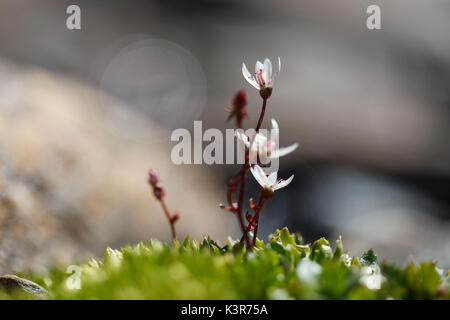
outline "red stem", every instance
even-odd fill
[[[246,176],[248,168],[249,168],[248,163],[248,157],[246,157],[246,163],[243,165],[242,170],[240,176],[240,183],[239,190],[238,203],[237,214],[240,221],[245,240],[247,245],[251,244],[250,243],[247,234],[244,221],[242,210],[244,192]]]
[[[248,232],[252,224],[250,222],[246,228],[243,215],[243,199],[245,187],[245,182],[247,173],[250,167],[249,162],[249,154],[247,151],[245,159],[245,163],[243,164],[241,172],[232,180],[229,187],[228,198],[229,206],[228,210],[235,212],[238,218],[241,229],[242,229],[243,235],[241,239],[241,243],[245,240],[247,246],[250,246],[250,241],[248,237]],[[263,102],[260,115],[258,121],[255,131],[255,136],[252,140],[250,145],[250,149],[251,149],[254,139],[259,131],[263,121],[265,113],[268,98],[263,98]],[[236,178],[240,179],[238,198],[237,205],[237,209],[235,206],[232,198],[232,194],[236,187]],[[259,218],[259,211],[261,210],[264,200],[261,196],[260,201],[260,207],[257,213],[255,211],[255,217]],[[257,229],[258,228],[256,224],[255,231],[255,235],[253,241],[253,246],[255,245]]]
[[[256,243],[257,236],[259,223],[259,219],[260,213],[264,204],[265,200],[265,199],[263,196],[260,201],[260,205],[258,206],[256,210],[254,219],[255,223],[253,239],[252,243],[252,247],[254,247]]]
[[[175,225],[174,227],[175,222],[173,218],[170,214],[168,209],[163,199],[160,199],[160,202],[163,210],[167,218],[170,225],[172,237],[174,241],[176,238]]]
[[[267,101],[267,98],[263,98],[263,102],[261,112],[256,129],[255,128],[256,133],[258,133],[260,128],[262,124],[262,123],[265,113]]]
[[[254,226],[254,235],[252,241],[252,247],[254,247],[256,243],[258,229],[259,219],[260,213],[264,205],[266,199],[263,194],[263,189],[261,189],[259,196],[259,200],[258,205],[254,209],[255,213],[252,220],[248,225],[242,238],[241,237],[241,242],[243,241],[245,236],[247,236],[248,232],[250,231],[252,226]]]
[[[241,242],[245,239],[247,245],[251,244],[250,243],[248,237],[248,231],[244,224],[242,209],[243,205],[243,198],[245,186],[245,181],[248,170],[250,168],[249,163],[249,154],[246,154],[245,163],[242,168],[240,178],[240,184],[238,201],[238,205],[237,214],[244,234]],[[263,102],[260,115],[258,121],[257,125],[255,129],[255,137],[254,136],[251,143],[249,149],[251,150],[254,139],[255,139],[256,135],[259,131],[263,121],[265,113],[267,102],[267,98],[263,98]]]

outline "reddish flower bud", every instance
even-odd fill
[[[175,212],[173,216],[171,218],[171,222],[174,223],[179,219],[179,213],[177,212]]]
[[[150,169],[149,171],[148,182],[150,185],[155,186],[160,182],[160,177],[157,171]]]
[[[164,188],[158,186],[154,186],[153,191],[154,194],[157,199],[160,200],[165,196],[165,192]]]
[[[235,116],[236,117],[236,121],[238,128],[242,128],[242,121],[243,119],[247,119],[249,118],[247,112],[245,108],[247,104],[247,99],[246,94],[244,90],[240,90],[235,96],[232,101],[232,108],[226,108],[225,110],[230,113],[229,117],[227,118],[227,122],[228,121]]]
[[[246,107],[247,103],[247,101],[246,92],[242,89],[236,94],[232,102],[233,108],[236,110],[240,110]]]

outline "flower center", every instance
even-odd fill
[[[263,74],[263,69],[260,69],[258,74],[257,75],[257,79],[260,86],[265,86],[266,84],[262,74]]]
[[[264,150],[263,150],[268,156],[272,155],[270,154],[277,149],[276,143],[275,142],[271,140],[267,140],[265,144],[264,145]]]

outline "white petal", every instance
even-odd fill
[[[278,73],[280,73],[281,67],[281,60],[279,56],[278,58]]]
[[[262,139],[266,138],[262,135],[258,133],[257,133],[254,139],[250,139],[252,148],[252,151],[258,151],[261,147],[265,140]]]
[[[242,68],[242,72],[245,79],[253,86],[257,89],[258,89],[259,91],[260,87],[258,83],[252,75],[251,75],[246,66],[245,63],[243,63]]]
[[[264,71],[262,74],[263,82],[264,80],[264,85],[269,86],[273,85],[272,84],[271,77],[272,76],[268,74],[270,73]]]
[[[238,131],[237,130],[236,135],[239,141],[243,143],[248,147],[250,146],[249,138],[243,133],[242,133]]]
[[[242,65],[242,72],[244,77],[247,78],[251,77],[251,75],[246,66],[244,62]]]
[[[257,61],[255,65],[255,73],[257,74],[261,73],[259,72],[264,70],[264,66],[263,63],[262,63],[259,61]]]
[[[292,152],[298,147],[298,143],[295,143],[287,147],[281,148],[273,152],[270,157],[272,159],[278,158],[286,155]]]
[[[251,157],[255,157],[262,149],[262,148],[266,142],[266,137],[258,133],[255,137],[253,141],[251,143]]]
[[[282,188],[286,186],[293,180],[294,176],[295,175],[291,175],[287,180],[280,180],[273,188],[274,191]]]
[[[266,187],[269,186],[268,180],[267,176],[265,172],[259,165],[255,165],[255,170],[256,170],[259,177],[263,184],[262,185]]]
[[[259,155],[259,159],[258,157],[259,163],[261,163],[263,165],[269,165],[271,161],[271,160],[267,155],[265,151],[261,153],[260,151]]]
[[[256,165],[252,167],[250,167],[250,170],[252,174],[255,178],[257,180],[261,179],[260,178],[259,172],[257,171],[256,166]]]
[[[250,154],[251,152],[251,157],[255,157],[258,154],[259,150],[258,146],[255,143],[251,145]]]
[[[256,146],[257,145],[258,148],[263,146],[267,142],[267,138],[263,135],[258,133],[259,134],[256,134],[254,142]]]
[[[264,72],[268,72],[267,73],[269,77],[270,78],[272,74],[272,65],[271,61],[267,58],[265,58],[264,63]]]
[[[249,146],[250,152],[253,154],[250,156],[256,156],[257,153],[259,149],[258,144],[251,140],[250,139],[251,143],[250,141]]]
[[[271,120],[272,128],[273,129],[279,129],[279,126],[277,122],[273,117]]]
[[[260,86],[258,82],[252,77],[252,79],[247,81],[249,82],[249,83],[258,90],[260,90]]]
[[[249,163],[252,164],[256,164],[257,162],[257,153],[254,148],[253,146],[251,153],[250,151],[249,156]]]
[[[256,165],[250,169],[252,174],[257,181],[262,187],[266,187],[266,184],[267,180],[265,175],[264,172],[262,177],[261,174],[260,170],[263,170],[257,165]]]
[[[258,171],[258,173],[260,176],[261,177],[265,180],[267,181],[267,176],[263,169],[258,165],[255,166],[257,171]]]
[[[271,187],[272,186],[276,185],[277,179],[277,172],[275,171],[271,173],[268,177],[268,183]]]
[[[278,146],[279,140],[279,128],[278,124],[275,119],[272,118],[271,121],[272,125],[271,136],[271,140],[275,142]]]

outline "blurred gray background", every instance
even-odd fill
[[[354,1],[350,0],[168,1],[40,1],[3,0],[0,6],[0,272],[42,269],[54,262],[69,263],[102,253],[105,246],[118,246],[155,237],[169,240],[169,229],[146,184],[146,171],[151,167],[159,169],[168,192],[167,199],[170,210],[180,210],[179,235],[199,238],[204,231],[223,242],[228,235],[239,236],[235,216],[218,208],[218,203],[226,201],[226,179],[240,168],[231,165],[201,166],[174,166],[170,161],[170,132],[175,128],[191,128],[194,120],[203,120],[203,128],[232,128],[224,111],[237,91],[244,88],[249,97],[247,128],[256,125],[260,105],[258,93],[241,76],[242,61],[252,68],[256,60],[281,57],[282,69],[268,105],[264,126],[268,127],[272,116],[280,122],[282,146],[299,141],[300,148],[280,161],[280,177],[296,174],[293,184],[277,193],[262,212],[262,237],[286,225],[293,231],[301,232],[308,243],[323,235],[333,240],[342,235],[345,247],[354,255],[373,247],[380,257],[405,264],[409,260],[438,259],[441,266],[450,267],[450,151],[448,139],[450,132],[450,1],[440,0]],[[71,4],[80,5],[82,30],[66,29],[66,7]],[[381,6],[381,30],[366,29],[366,9],[371,3]],[[248,197],[257,194],[256,182],[249,182]]]

